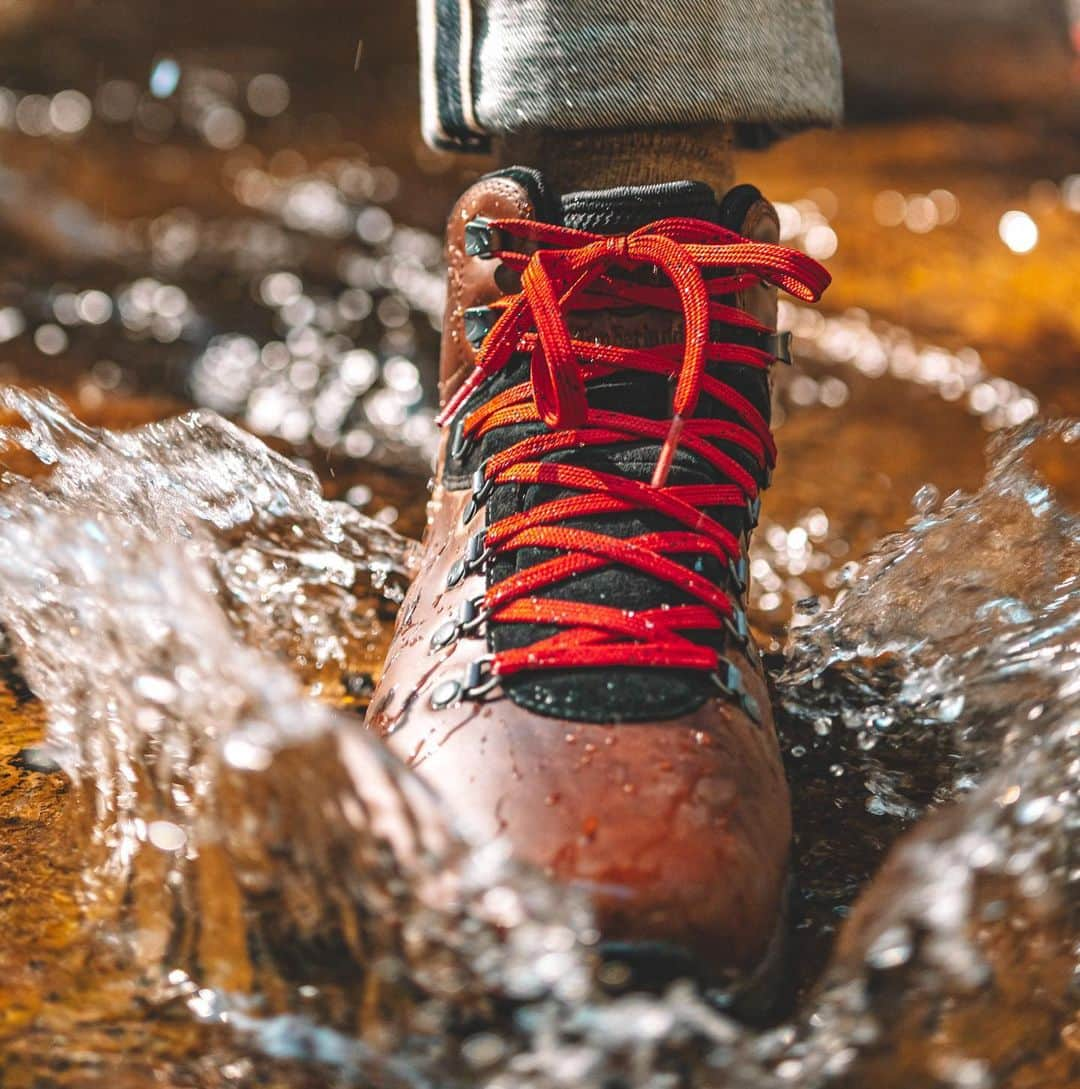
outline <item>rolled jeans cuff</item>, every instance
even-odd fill
[[[540,130],[557,131],[731,122],[746,142],[761,143],[767,136],[810,126],[838,124],[842,115],[841,68],[830,0],[419,0],[424,138],[434,147],[486,151],[493,136]]]

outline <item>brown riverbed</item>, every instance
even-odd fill
[[[286,260],[327,296],[342,287],[341,238],[289,224],[244,196],[244,174],[285,187],[342,162],[365,163],[361,184],[395,222],[433,233],[457,190],[482,167],[435,157],[416,134],[411,10],[342,4],[192,5],[109,3],[15,3],[0,11],[0,84],[21,96],[79,90],[93,117],[73,132],[41,131],[28,106],[0,129],[0,315],[17,312],[23,329],[0,342],[0,375],[8,382],[53,388],[88,422],[121,428],[172,415],[193,405],[191,371],[213,338],[242,333],[262,343],[288,334],[254,299],[245,250],[281,241],[257,233],[267,223],[295,250]],[[835,279],[823,309],[829,318],[865,310],[867,327],[910,344],[915,364],[881,372],[810,324],[802,336],[804,371],[781,376],[780,468],[765,505],[763,562],[774,586],[757,592],[754,621],[766,645],[777,651],[796,599],[835,591],[839,569],[909,517],[917,488],[974,489],[982,476],[984,439],[1012,410],[1020,423],[1028,396],[1045,416],[1079,415],[1080,154],[1069,112],[1040,78],[1027,85],[1010,65],[1008,93],[980,105],[965,78],[952,99],[947,81],[934,105],[913,93],[910,110],[885,112],[864,85],[855,104],[861,122],[845,132],[809,134],[740,161],[740,174],[783,203],[801,244],[813,229]],[[44,714],[9,660],[0,685],[0,1066],[2,1087],[256,1084],[298,1086],[329,1084],[317,1069],[232,1051],[224,1029],[196,1027],[180,1009],[133,1018],[125,975],[81,941],[79,813],[64,775],[40,769],[24,754],[41,740]],[[922,1085],[927,1048],[995,1033],[995,1068],[1012,1089],[1069,1086],[1080,1076],[1080,1024],[1067,1000],[1027,1001],[1028,993],[1066,994],[1068,924],[1059,917],[1037,932],[1002,926],[988,938],[999,986],[984,1008],[941,1017],[924,1037],[898,1002],[897,1048],[860,1085]],[[799,850],[813,872],[796,927],[798,987],[808,991],[827,960],[846,911],[908,821],[875,822],[846,791],[803,773],[794,760]],[[424,457],[386,447],[374,420],[369,457],[350,456],[344,423],[338,435],[283,437],[277,422],[264,431],[272,445],[313,465],[330,497],[350,499],[411,537],[423,530]],[[437,334],[421,305],[378,303],[396,291],[371,288],[372,314],[342,328],[354,344],[385,357],[406,356],[429,391]],[[193,320],[174,336],[169,325],[65,320],[57,299],[95,290],[118,300],[127,285],[150,276],[159,287],[181,285]],[[236,141],[213,135],[205,114],[147,94],[147,81],[162,59],[175,59],[183,76],[235,111],[244,128]],[[239,88],[266,71],[282,76],[289,89],[289,107],[267,119],[246,108]],[[146,242],[175,223],[196,223],[197,250],[179,267]],[[999,229],[1010,210],[1030,217],[1039,237],[1028,253],[1008,248]],[[1056,37],[1032,35],[1031,62],[1064,73]],[[353,662],[356,675],[376,675],[389,626]],[[1043,474],[1058,486],[1075,480],[1068,454],[1047,454]],[[340,707],[360,712],[366,689],[333,683],[325,691]],[[979,380],[955,393],[941,377],[956,367],[978,368]],[[134,96],[130,115],[101,103],[107,85]],[[234,413],[241,422],[258,423],[246,407]],[[169,298],[153,313],[168,320]]]

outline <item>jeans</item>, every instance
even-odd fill
[[[491,136],[534,130],[581,130],[717,122],[733,122],[744,143],[757,143],[791,129],[839,123],[842,110],[839,51],[833,25],[832,0],[419,0],[423,126],[426,140],[436,148],[487,151]]]

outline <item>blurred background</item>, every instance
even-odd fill
[[[413,534],[420,529],[432,428],[430,395],[442,302],[441,223],[456,193],[489,163],[431,152],[419,140],[414,5],[344,0],[193,0],[0,0],[0,376],[23,384],[47,383],[91,418],[134,423],[198,402],[225,413],[317,468],[330,489]],[[740,160],[740,173],[779,203],[785,239],[827,263],[835,277],[821,313],[786,312],[799,338],[803,370],[780,377],[777,411],[782,448],[801,470],[780,475],[766,512],[779,524],[758,620],[778,632],[798,594],[822,588],[846,553],[903,520],[916,487],[972,485],[982,472],[982,434],[1032,416],[1080,411],[1077,223],[1080,215],[1080,98],[1077,94],[1077,4],[1053,0],[838,0],[850,123],[843,131],[810,133]],[[837,555],[787,554],[786,532],[800,544],[825,513]]]
[[[49,388],[88,423],[126,429],[202,405],[225,415],[317,474],[326,493],[413,537],[421,534],[434,433],[432,391],[443,299],[442,221],[460,189],[491,164],[433,153],[419,141],[414,9],[410,0],[0,0],[0,383]],[[738,172],[777,202],[784,240],[828,264],[835,281],[818,309],[784,305],[780,321],[794,332],[798,367],[777,369],[774,413],[781,464],[752,547],[752,621],[775,668],[786,630],[829,601],[873,543],[955,489],[979,486],[988,436],[1037,417],[1080,416],[1080,104],[1077,53],[1080,0],[837,0],[850,124],[740,157]],[[0,1016],[16,1034],[46,997],[70,1041],[58,1044],[49,1025],[0,1049],[0,1081],[6,1086],[242,1085],[245,1074],[187,1038],[188,1019],[145,1019],[109,990],[122,972],[85,961],[68,889],[85,862],[81,843],[60,819],[68,786],[20,755],[39,740],[43,713],[5,655],[0,655],[0,900]],[[793,729],[784,740],[795,798],[804,909],[796,921],[800,986],[817,978],[840,921],[896,836],[946,788],[937,760],[909,753],[905,733],[876,771],[866,743],[826,738]],[[1009,1008],[963,1030],[1007,1053],[1059,1065],[1057,1081],[1019,1070],[1012,1086],[1075,1085],[1076,1038],[1059,1027],[1074,1012],[1068,1001],[1044,1025],[1028,967],[1074,972],[1074,963],[1010,930],[1020,970],[1005,976]],[[317,690],[357,713],[382,665],[394,608],[380,597],[377,610],[345,609],[355,685]],[[1063,443],[1039,470],[1056,492],[1076,498],[1075,446]],[[90,981],[89,995],[54,984],[48,951],[74,945],[72,978]],[[921,1015],[901,1031],[906,1057],[939,1037],[941,1023]],[[59,1077],[65,1068],[107,1054],[101,1081]],[[978,1089],[990,1083],[968,1063],[936,1084]],[[960,547],[947,574],[963,587],[969,555]],[[297,615],[318,621],[317,609],[293,586]],[[891,1075],[908,1085],[931,1082],[905,1073],[886,1051]],[[117,1009],[138,1023],[131,1038],[116,1032]],[[184,1058],[173,1081],[160,1070],[165,1055]],[[206,451],[191,443],[179,453],[205,466]],[[304,1071],[280,1085],[325,1085]],[[296,543],[269,541],[274,563]],[[308,682],[308,660],[286,657]],[[1036,553],[1042,540],[1034,530],[1022,542]]]

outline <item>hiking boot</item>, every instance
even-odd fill
[[[787,339],[776,334],[776,285],[805,301],[817,300],[828,274],[805,255],[779,246],[776,211],[749,185],[717,198],[706,184],[689,182],[557,195],[535,171],[515,168],[481,179],[456,204],[448,228],[449,289],[441,364],[442,438],[419,575],[408,593],[367,721],[438,792],[475,836],[506,836],[519,857],[592,896],[605,949],[639,974],[762,977],[779,943],[790,839],[789,800],[761,663],[746,622],[747,545],[776,456],[769,428],[769,366],[787,358]]]

